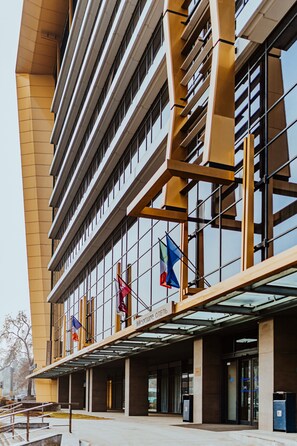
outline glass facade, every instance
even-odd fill
[[[297,55],[296,6],[271,35],[257,50],[236,76],[235,101],[235,181],[230,185],[224,186],[192,181],[188,189],[189,221],[188,225],[189,235],[188,244],[190,261],[197,266],[198,275],[189,271],[189,287],[201,287],[206,284],[213,285],[241,271],[242,190],[243,140],[249,134],[253,134],[255,139],[254,176],[254,262],[258,263],[297,244],[295,238],[297,226],[296,207],[297,183],[295,176],[297,128],[296,100],[297,96],[297,79],[295,65]],[[61,317],[56,319],[54,339],[58,343],[66,336],[67,355],[77,350],[77,345],[71,342],[71,316],[79,317],[81,299],[86,298],[88,305],[87,323],[92,335],[89,342],[102,340],[115,333],[116,297],[115,278],[120,264],[123,279],[128,281],[128,272],[131,277],[132,301],[131,319],[156,306],[179,300],[179,291],[162,287],[159,283],[159,241],[168,231],[176,244],[180,244],[180,228],[178,224],[150,219],[136,219],[126,217],[60,298],[62,308]],[[128,145],[127,149],[83,224],[54,272],[54,285],[79,257],[80,252],[97,229],[109,209],[114,206],[122,188],[133,179],[133,172],[145,154],[152,149],[155,139],[168,123],[169,113],[167,84],[158,94],[154,103]],[[190,366],[187,371],[179,364],[151,370],[149,380],[149,407],[151,411],[180,413],[182,394],[191,393],[193,384],[193,371]],[[228,399],[227,403],[228,421],[234,420],[237,386],[241,386],[241,418],[248,422],[258,422],[258,363],[255,356],[235,366],[233,362],[228,362],[230,379],[227,383]],[[189,145],[187,161],[192,163],[197,161],[203,150],[203,141],[199,134]],[[68,221],[61,226],[61,239],[69,224],[82,195],[68,215]],[[153,207],[161,208],[161,195],[152,202]],[[162,387],[162,397],[158,396],[158,386]],[[177,263],[175,270],[177,277],[180,269]],[[122,320],[122,327],[127,326],[127,320]],[[162,44],[162,39],[158,39],[158,49]],[[251,403],[249,397],[252,391],[254,396]],[[235,376],[236,366],[241,373]]]
[[[189,204],[190,216],[189,231],[190,235],[189,248],[192,258],[196,260],[199,273],[212,285],[241,271],[242,180],[243,140],[250,133],[254,134],[255,144],[254,241],[254,263],[260,262],[296,244],[295,236],[297,227],[295,166],[296,160],[297,113],[295,108],[297,89],[296,85],[297,79],[294,64],[297,49],[296,40],[296,29],[293,25],[295,15],[294,10],[284,22],[260,48],[238,74],[236,79],[235,102],[236,107],[235,122],[235,182],[229,186],[213,186],[207,183],[192,183],[193,188],[189,194]],[[198,137],[192,142],[189,152],[188,161],[196,161],[202,150],[203,144]]]
[[[118,200],[122,195],[123,189],[128,187],[133,181],[136,167],[143,167],[145,154],[152,155],[158,147],[157,143],[161,129],[166,134],[168,130],[169,109],[167,84],[165,84],[159,93],[153,104],[128,146],[124,154],[119,161],[108,181],[108,182],[98,196],[81,227],[67,249],[53,274],[54,285],[77,258],[83,248],[90,240],[93,235],[101,226],[106,215],[116,204]]]

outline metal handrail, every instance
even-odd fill
[[[49,402],[51,403],[43,403],[26,409],[16,410],[13,409],[21,407],[19,403],[11,408],[6,410],[13,410],[9,413],[0,415],[0,421],[7,419],[5,418],[10,418],[11,423],[5,423],[2,427],[11,428],[12,438],[14,438],[15,432],[15,426],[16,424],[15,419],[15,415],[26,415],[26,441],[29,441],[30,435],[30,412],[35,411],[41,409],[42,413],[41,415],[35,415],[36,418],[40,417],[42,419],[42,423],[44,423],[44,408],[51,406],[55,403]],[[68,403],[56,403],[62,405],[68,405],[69,409],[69,422],[68,424],[69,428],[69,433],[73,432],[72,431],[72,406],[78,403],[72,403],[66,402]],[[45,428],[44,427],[34,430],[41,430]]]

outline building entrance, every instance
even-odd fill
[[[181,361],[163,364],[151,370],[149,374],[148,387],[149,412],[182,414],[182,398],[183,394],[193,393],[193,368],[192,361],[187,360],[185,361]]]
[[[258,389],[258,357],[246,357],[231,360],[226,362],[227,372],[227,399],[227,422],[243,424],[257,425],[258,421],[259,394]]]

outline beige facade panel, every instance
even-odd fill
[[[29,200],[24,200],[25,204],[25,214],[26,212],[26,211],[39,210],[47,210],[49,206],[48,205],[48,201],[43,199],[39,199],[37,203],[35,199],[27,199]],[[30,180],[31,180],[31,178],[27,179]]]
[[[33,245],[40,245],[42,244],[47,245],[49,242],[49,240],[47,236],[47,233],[39,234],[33,234],[27,233],[26,235],[27,245],[27,249]],[[29,256],[29,253],[28,254]]]
[[[34,223],[28,222],[26,226],[26,234],[36,234],[38,230],[40,235],[40,240],[42,240],[43,234],[48,234],[47,227],[48,223],[42,222],[32,222]]]
[[[35,211],[27,211],[26,214],[28,214],[28,220],[30,217],[30,221],[32,222],[37,221],[48,221],[48,218],[51,218],[52,212],[50,208],[49,210]]]
[[[22,165],[26,166],[35,165],[48,165],[48,162],[52,156],[51,154],[35,154],[37,155],[31,154],[26,154],[22,155]]]
[[[61,40],[68,14],[68,0],[26,0],[24,2],[22,18],[16,71],[18,73],[53,74],[56,66],[56,51],[57,41]]]
[[[48,204],[51,192],[52,181],[49,177],[49,169],[52,161],[53,147],[48,143],[53,124],[53,117],[49,112],[50,105],[54,90],[54,80],[52,76],[23,75],[17,75],[17,82],[18,104],[20,119],[19,123],[20,135],[24,198],[27,250],[31,313],[34,360],[38,368],[46,365],[46,346],[50,336],[50,307],[46,300],[51,287],[51,277],[47,267],[51,254],[51,243],[47,235],[51,224],[52,214]],[[41,391],[47,400],[52,391],[49,385],[52,381],[48,381],[46,386],[42,382]],[[41,395],[37,391],[38,400],[42,402]]]
[[[37,166],[24,166],[22,170],[23,172],[23,178],[24,178],[36,175],[45,176],[47,175],[49,171],[47,167],[48,166],[41,165],[39,166],[38,167],[38,173],[37,175],[37,170],[36,168]]]
[[[33,269],[33,268],[42,266],[43,267],[47,267],[47,263],[46,262],[48,258],[48,253],[47,255],[42,252],[48,248],[44,245],[40,245],[40,246],[39,250],[37,247],[32,246],[30,251],[34,252],[35,250],[39,252],[38,253],[36,256],[32,255],[28,260],[28,268]]]
[[[31,274],[30,281],[30,291],[32,288],[32,291],[41,291],[45,290],[48,292],[50,291],[51,287],[51,283],[50,279],[48,280],[43,279],[43,277],[40,279],[34,279]],[[37,268],[37,273],[40,269],[42,268]],[[28,271],[31,272],[32,270]]]
[[[25,110],[27,109],[32,110],[37,109],[37,111],[40,110],[49,110],[48,107],[50,103],[50,102],[49,98],[38,98],[36,99],[27,97],[23,97],[18,100],[19,108],[19,110]]]
[[[24,132],[32,132],[33,130],[33,122],[35,131],[42,132],[46,132],[46,133],[50,132],[50,127],[48,121],[48,116],[47,118],[39,119],[40,120],[33,119],[32,115],[30,119],[31,120],[26,120],[22,121],[22,125],[24,126]],[[36,138],[33,139],[36,140]]]
[[[42,187],[37,191],[36,189],[32,188],[26,189],[26,191],[24,191],[24,195],[25,199],[38,199],[47,198],[49,191],[50,187]]]
[[[50,145],[46,145],[42,143],[40,143],[36,142],[34,145],[31,141],[22,145],[22,155],[31,154],[29,153],[44,154],[51,154],[52,152],[52,146]],[[45,115],[44,114],[44,119],[48,119],[50,117]],[[48,181],[51,181],[52,184],[52,178],[48,176]]]
[[[31,305],[37,303],[43,302],[44,300],[43,293],[38,291],[31,291],[30,294],[30,299]]]
[[[41,268],[47,268],[48,262],[48,256],[43,256],[45,257],[39,256],[37,257],[30,257],[30,259],[28,259],[28,270],[32,270],[32,278],[40,278],[39,272],[37,276],[37,270]],[[32,249],[34,248],[33,246]]]
[[[38,396],[38,401],[43,402],[53,401],[57,401],[58,396],[57,381],[58,380],[37,379],[35,382],[36,393]]]

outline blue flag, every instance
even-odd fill
[[[77,330],[82,327],[82,325],[73,315],[72,317],[72,326]]]
[[[176,276],[174,272],[173,267],[176,262],[181,259],[182,255],[183,255],[182,252],[177,245],[175,245],[173,241],[171,239],[168,234],[166,234],[167,254],[168,258],[167,263],[167,272],[166,283],[169,287],[170,286],[177,288],[180,288],[180,286]]]

